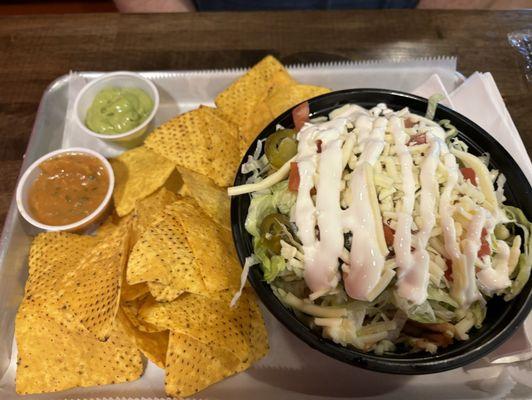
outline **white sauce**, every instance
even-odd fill
[[[398,282],[398,294],[410,300],[415,304],[421,304],[426,300],[429,280],[429,267],[430,257],[426,248],[432,230],[436,222],[435,214],[436,210],[436,202],[439,193],[438,188],[438,183],[436,177],[436,169],[438,165],[441,145],[441,141],[437,138],[433,138],[431,134],[427,133],[427,141],[431,146],[427,155],[421,165],[420,178],[420,213],[422,221],[419,231],[415,238],[414,244],[413,263],[411,267],[402,277]]]
[[[481,240],[482,230],[486,223],[486,211],[482,208],[478,208],[478,212],[472,218],[467,227],[467,233],[465,239],[462,241],[463,253],[460,264],[461,269],[456,271],[453,264],[453,283],[452,292],[459,303],[466,307],[470,305],[481,298],[480,293],[476,284],[475,275],[475,263],[478,252],[481,246]]]
[[[395,147],[396,153],[399,159],[403,193],[401,210],[397,211],[397,223],[393,245],[395,253],[398,272],[397,290],[399,295],[416,304],[420,304],[419,301],[423,302],[426,295],[426,289],[420,287],[420,278],[415,260],[420,261],[428,266],[428,260],[423,259],[423,255],[419,254],[416,260],[414,258],[411,251],[412,243],[412,228],[415,193],[415,186],[413,172],[413,164],[412,157],[406,143],[410,138],[404,131],[402,120],[395,116],[390,119],[390,125]]]
[[[384,136],[388,121],[384,118],[376,118],[370,133],[369,117],[358,117],[356,127],[362,135],[359,134],[359,144],[362,149],[362,153],[352,174],[349,187],[350,187],[352,201],[350,206],[344,213],[344,226],[347,231],[351,231],[353,237],[350,254],[350,261],[344,271],[344,286],[347,294],[352,298],[365,301],[372,301],[380,292],[374,291],[382,276],[385,258],[379,246],[376,225],[382,223],[380,215],[374,215],[374,210],[371,202],[369,190],[375,190],[369,186],[367,173],[371,173],[371,167],[378,159],[384,147]]]
[[[347,118],[340,118],[316,126],[310,125],[301,130],[298,135],[299,142],[297,159],[300,178],[300,183],[296,203],[295,220],[299,230],[304,250],[305,272],[304,276],[307,284],[313,293],[318,292],[325,292],[336,287],[339,279],[338,266],[338,259],[342,253],[344,240],[341,220],[340,195],[343,166],[342,161],[342,146],[346,131]],[[309,192],[315,185],[315,178],[316,172],[318,176],[316,186],[316,207]],[[318,158],[316,143],[321,140],[321,153]],[[316,224],[321,238],[317,239],[315,230]]]
[[[507,243],[501,240],[497,240],[497,244],[496,247],[497,251],[494,256],[491,264],[477,273],[477,277],[481,286],[491,292],[503,289],[510,286],[511,282],[509,278],[509,270],[510,248]],[[490,259],[488,256],[487,258],[488,262]]]

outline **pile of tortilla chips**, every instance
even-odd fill
[[[297,103],[326,92],[326,89],[296,83],[277,60],[269,55],[216,98],[217,108],[204,107],[178,116],[152,131],[143,146],[127,151],[111,161],[116,179],[114,194],[114,213],[92,236],[69,233],[42,233],[33,240],[29,258],[29,273],[24,297],[16,319],[16,337],[18,349],[17,392],[23,394],[58,391],[70,388],[125,382],[142,377],[145,357],[166,370],[165,389],[170,396],[189,396],[222,379],[244,370],[267,353],[268,347],[267,332],[253,292],[246,286],[236,306],[230,307],[230,300],[240,285],[240,267],[231,238],[229,216],[229,201],[224,188],[231,184],[242,154],[260,131],[277,115]]]

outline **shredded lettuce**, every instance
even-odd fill
[[[255,265],[259,263],[259,262],[253,255],[246,258],[242,271],[240,281],[240,287],[233,297],[230,303],[230,307],[234,307],[238,301],[241,296],[246,283],[250,268]]]
[[[395,291],[393,294],[393,301],[396,307],[403,311],[407,315],[409,319],[422,323],[433,323],[440,321],[437,319],[429,301],[427,300],[419,305],[413,305],[404,298],[400,297]]]
[[[260,194],[252,197],[248,211],[248,214],[246,218],[245,225],[246,230],[254,237],[259,237],[260,235],[259,229],[260,225],[264,218],[268,215],[276,212],[276,208],[274,203],[273,194]]]
[[[256,237],[260,236],[259,227],[264,218],[268,215],[278,211],[286,215],[289,215],[292,208],[295,204],[297,197],[294,193],[288,190],[288,180],[285,180],[274,185],[264,193],[256,193],[252,196],[245,224],[245,228],[252,236]]]
[[[474,322],[474,326],[478,329],[480,329],[484,320],[486,316],[487,309],[486,308],[486,303],[483,301],[477,301],[470,306],[469,310],[472,314]]]
[[[449,293],[442,289],[429,285],[427,292],[428,294],[428,299],[439,303],[443,303],[455,309],[459,307],[458,303],[451,297]]]
[[[427,109],[425,117],[426,118],[430,120],[433,120],[436,112],[437,107],[439,102],[445,98],[443,94],[439,93],[429,96]]]
[[[516,276],[511,285],[505,292],[504,300],[509,301],[519,294],[528,281],[531,272],[532,264],[532,241],[531,237],[532,227],[532,223],[528,221],[522,210],[516,207],[508,206],[504,206],[504,209],[508,218],[518,227],[522,230],[523,236],[523,242],[524,252],[520,255],[517,267],[515,268]]]
[[[448,145],[450,141],[458,135],[458,131],[456,127],[450,123],[450,120],[446,119],[439,121],[440,126],[442,126],[445,130],[446,132],[445,141]]]
[[[267,251],[260,238],[254,238],[253,243],[255,257],[260,261],[265,281],[269,283],[273,281],[281,272],[285,270],[286,266],[285,259],[281,256],[275,255],[270,258]]]
[[[292,208],[295,204],[297,199],[297,195],[293,192],[288,189],[288,180],[285,180],[276,184],[271,188],[273,199],[274,204],[281,214],[289,215]]]

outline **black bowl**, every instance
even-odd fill
[[[250,271],[248,279],[262,301],[273,315],[293,333],[313,348],[340,361],[371,370],[389,373],[406,374],[423,374],[440,372],[462,366],[479,359],[495,349],[511,336],[528,315],[532,306],[532,279],[528,282],[519,295],[509,302],[505,302],[501,297],[495,297],[488,302],[487,315],[481,329],[470,330],[470,340],[457,342],[433,355],[425,352],[405,355],[377,355],[342,346],[322,337],[319,333],[312,330],[302,322],[276,298],[268,284],[264,281],[261,269],[255,266]],[[439,105],[434,120],[449,119],[459,131],[459,138],[468,144],[470,153],[479,155],[487,152],[491,155],[490,166],[503,172],[507,179],[505,190],[508,204],[520,207],[529,219],[532,214],[532,189],[525,176],[509,153],[483,129],[470,120],[446,107]],[[378,103],[385,103],[391,108],[397,110],[407,107],[414,113],[424,115],[427,108],[427,99],[401,92],[378,89],[351,89],[326,94],[309,100],[311,116],[327,115],[331,110],[350,102],[370,109]],[[231,208],[231,216],[233,236],[238,255],[242,263],[253,251],[251,237],[244,226],[250,199],[249,195],[232,197]],[[257,140],[266,138],[275,131],[277,123],[287,128],[294,127],[290,109],[273,121],[263,130],[244,156],[244,160],[254,152]],[[247,177],[238,172],[235,181],[235,185],[243,184]]]

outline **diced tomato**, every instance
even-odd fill
[[[491,254],[491,249],[487,240],[487,236],[488,234],[487,230],[484,228],[482,229],[481,238],[481,245],[479,250],[477,254],[478,257],[483,257],[487,255]]]
[[[385,224],[383,224],[383,228],[385,240],[387,246],[392,246],[394,241],[394,236],[395,232],[392,228]]]
[[[322,140],[317,140],[316,142],[317,148],[317,152],[320,153],[321,153],[322,149],[321,147],[322,145]]]
[[[477,181],[475,171],[471,168],[460,168],[460,171],[464,179],[464,180],[468,180],[475,186],[477,186]]]
[[[408,142],[407,145],[414,145],[425,144],[426,142],[426,134],[422,133],[424,134],[420,134],[412,136]]]
[[[297,192],[299,187],[300,179],[299,173],[298,166],[296,162],[291,162],[290,167],[289,178],[289,182],[288,186],[290,191],[295,192]]]
[[[405,128],[413,128],[411,127],[415,126],[416,122],[413,120],[409,118],[405,120],[404,124]]]
[[[304,124],[304,123],[309,121],[309,117],[310,111],[308,102],[304,102],[292,110],[292,116],[296,131],[300,130]]]
[[[453,280],[452,273],[452,261],[449,259],[445,259],[446,267],[447,267],[444,274],[445,278],[450,282],[454,281]]]

